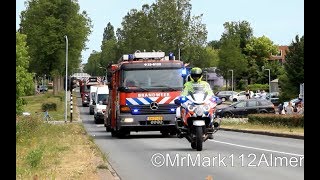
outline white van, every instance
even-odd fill
[[[89,114],[92,115],[94,114],[94,107],[93,103],[95,98],[95,94],[98,86],[90,86],[90,92],[89,96],[90,100],[89,105]]]
[[[95,123],[102,122],[100,123],[104,122],[104,116],[107,106],[109,94],[109,89],[107,85],[102,85],[97,87],[95,95],[93,104],[94,108],[94,121]]]

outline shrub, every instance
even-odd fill
[[[257,122],[262,124],[287,126],[292,127],[304,127],[304,115],[289,115],[271,114],[249,114],[248,117],[248,121],[249,123],[253,123]]]
[[[36,168],[39,164],[43,156],[43,148],[38,148],[29,152],[26,158],[26,162],[30,165],[31,168]]]
[[[250,89],[252,91],[262,90],[269,91],[269,85],[267,84],[251,84],[247,86],[247,89]]]
[[[42,110],[44,111],[48,111],[52,110],[56,111],[57,107],[56,103],[43,103],[42,106]]]

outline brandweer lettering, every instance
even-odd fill
[[[138,97],[168,97],[171,95],[168,93],[145,93],[141,94],[138,94]]]

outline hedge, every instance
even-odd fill
[[[248,122],[251,123],[258,123],[272,125],[279,125],[293,127],[304,127],[304,115],[290,115],[272,114],[249,114],[248,117]]]

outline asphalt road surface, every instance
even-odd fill
[[[122,180],[139,180],[143,179],[162,180],[174,180],[179,179],[194,180],[231,179],[242,180],[254,179],[265,180],[281,180],[285,179],[296,180],[304,179],[304,140],[244,133],[219,130],[215,135],[213,140],[207,140],[204,144],[203,151],[197,151],[192,149],[189,142],[185,139],[180,139],[174,136],[170,137],[162,137],[160,132],[132,132],[128,138],[120,139],[115,137],[111,137],[111,133],[106,131],[103,124],[95,124],[93,120],[93,115],[89,115],[89,108],[81,106],[81,99],[77,98],[81,116],[84,126],[88,133],[93,137],[94,141],[107,156],[109,162]]]

